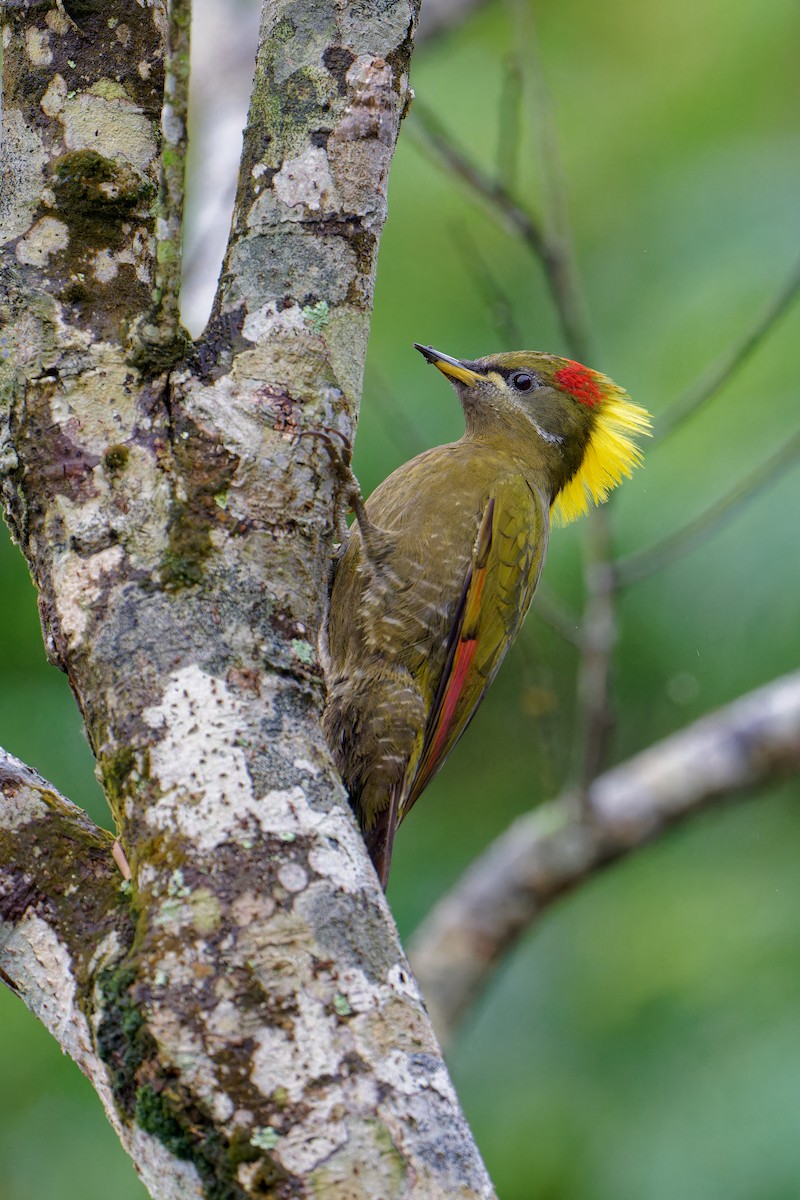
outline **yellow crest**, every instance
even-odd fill
[[[610,492],[642,462],[642,453],[634,439],[638,435],[648,435],[651,427],[651,416],[645,409],[633,403],[627,393],[602,374],[592,371],[591,375],[599,396],[595,411],[595,421],[580,468],[559,493],[551,507],[557,523],[568,524],[588,511],[590,503],[600,504],[606,500]]]

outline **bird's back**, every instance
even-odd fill
[[[393,473],[371,496],[366,509],[377,534],[377,562],[368,561],[357,525],[353,527],[334,582],[329,626],[328,701],[323,721],[353,803],[366,831],[379,821],[394,791],[400,818],[444,760],[472,716],[529,607],[547,540],[547,507],[520,465],[500,450],[467,439],[425,452]],[[431,728],[453,658],[454,647],[473,570],[477,535],[491,503],[491,545],[482,575],[478,627],[468,671],[464,671],[435,755],[431,757]],[[425,768],[425,780],[415,779],[421,760]]]

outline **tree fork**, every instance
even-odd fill
[[[12,526],[37,584],[48,654],[67,673],[81,708],[133,877],[124,888],[112,860],[110,838],[94,834],[110,873],[102,885],[125,897],[131,935],[97,961],[86,1003],[91,1078],[154,1198],[276,1196],[488,1197],[492,1194],[319,727],[323,685],[315,645],[325,603],[337,484],[325,454],[299,431],[326,427],[351,437],[357,412],[389,166],[404,106],[417,0],[361,6],[266,0],[231,238],[211,322],[181,360],[175,358],[174,319],[172,261],[181,190],[160,130],[181,142],[174,121],[185,10],[124,0],[113,9],[68,0],[5,12],[3,178],[12,180],[0,201],[5,351],[0,370],[3,493]],[[67,949],[63,975],[75,977],[75,960]]]

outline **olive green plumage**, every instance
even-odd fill
[[[368,538],[354,523],[337,570],[332,591],[327,639],[325,730],[384,887],[387,881],[395,829],[448,755],[477,708],[528,612],[547,550],[551,505],[572,486],[571,499],[562,516],[569,521],[591,499],[600,499],[637,462],[638,452],[627,434],[647,427],[647,415],[605,378],[565,359],[531,352],[496,355],[465,363],[424,347],[416,347],[452,380],[463,406],[467,429],[459,442],[429,450],[399,468],[379,486],[367,502]],[[606,460],[594,463],[599,448]]]

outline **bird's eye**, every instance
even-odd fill
[[[537,385],[534,376],[526,372],[518,372],[512,376],[510,381],[515,389],[522,392],[527,392]]]

